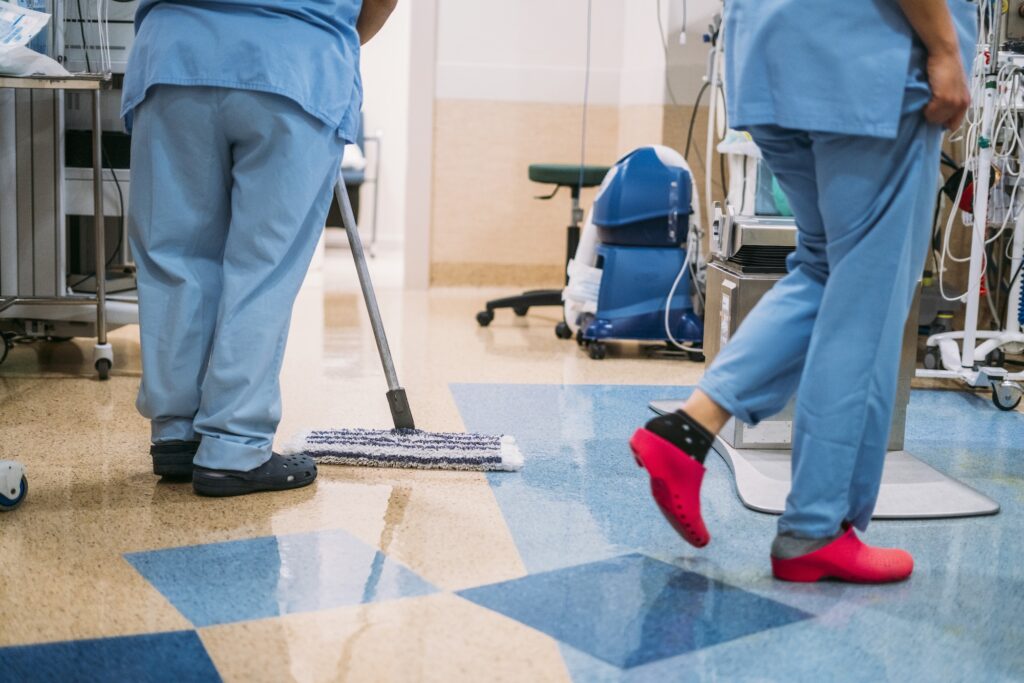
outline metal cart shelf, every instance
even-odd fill
[[[0,313],[17,306],[96,306],[96,343],[92,360],[101,380],[107,379],[113,363],[113,353],[107,339],[107,322],[105,222],[103,199],[101,91],[112,89],[112,79],[109,74],[84,74],[61,77],[20,77],[0,76],[0,89],[67,91],[89,91],[92,96],[92,139],[93,207],[96,272],[96,296],[66,294],[55,296],[17,296],[0,297]],[[56,218],[63,218],[63,177],[62,128],[56,124],[53,128],[54,140],[54,209]],[[53,101],[55,122],[60,120],[61,98],[55,97]],[[63,224],[57,224],[54,229],[63,230]]]

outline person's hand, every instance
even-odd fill
[[[959,53],[956,50],[929,54],[927,62],[927,75],[933,97],[924,110],[925,117],[929,122],[943,126],[951,131],[959,128],[971,103],[971,96],[966,77]]]

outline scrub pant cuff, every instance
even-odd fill
[[[851,520],[850,523],[855,529],[862,532],[866,531],[869,525],[871,517],[871,513],[867,513],[867,514],[857,517]]]
[[[245,444],[230,440],[222,436],[203,434],[202,440],[194,460],[196,466],[212,469],[240,471],[249,471],[260,466],[270,459],[272,452],[272,448],[270,444],[264,447],[259,447]]]
[[[751,426],[755,426],[757,422],[741,404],[739,400],[730,392],[718,386],[712,381],[705,376],[698,384],[697,388],[713,400],[718,405],[724,409],[737,419]]]
[[[777,529],[779,534],[787,533],[805,539],[822,539],[835,536],[841,529],[840,525],[824,527],[820,525],[813,525],[803,526],[790,524],[784,518],[779,521]]]
[[[153,420],[151,423],[151,442],[156,444],[173,441],[194,441],[199,440],[199,436],[195,432],[192,419],[180,418],[167,418],[169,419]]]

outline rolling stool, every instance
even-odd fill
[[[571,222],[567,229],[566,270],[577,249],[580,237],[580,224],[584,215],[579,203],[580,189],[599,186],[610,169],[603,166],[583,166],[582,180],[579,165],[563,164],[534,164],[529,166],[529,179],[534,182],[555,185],[555,189],[548,195],[535,197],[544,200],[551,200],[562,187],[569,187],[572,199]],[[476,319],[480,327],[486,327],[494,320],[494,310],[501,308],[511,308],[517,316],[525,316],[533,306],[563,306],[562,289],[528,291],[516,296],[488,301],[485,310],[478,313]],[[564,320],[556,325],[556,335],[562,339],[570,339],[574,335]]]

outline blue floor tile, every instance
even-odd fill
[[[36,681],[71,683],[102,681],[131,681],[135,683],[169,683],[217,681],[221,678],[195,631],[180,631],[123,637],[72,641],[0,648],[0,680],[30,683]]]
[[[625,669],[684,654],[811,618],[809,613],[637,553],[630,555],[534,575],[511,581],[459,592],[467,599],[515,619],[595,657]]]
[[[125,558],[186,617],[197,627],[201,627],[429,594],[437,590],[416,574],[340,529],[313,533],[266,537],[129,554]]]
[[[467,431],[514,434],[527,459],[521,474],[496,473],[487,476],[528,572],[539,573],[638,552],[812,614],[817,618],[631,668],[619,678],[630,681],[695,680],[821,681],[1024,680],[1024,533],[1024,415],[997,411],[986,395],[959,391],[913,391],[908,409],[906,448],[929,464],[1000,502],[999,515],[962,519],[874,521],[865,536],[867,542],[910,549],[915,558],[915,574],[906,584],[871,587],[833,583],[794,585],[772,580],[767,556],[778,517],[746,510],[738,500],[729,468],[716,455],[708,458],[701,503],[713,542],[699,551],[682,542],[651,502],[647,477],[633,462],[626,442],[634,429],[650,417],[648,401],[689,395],[689,387],[602,385],[501,385],[464,384],[451,386]],[[577,681],[588,681],[609,674],[588,650],[566,656],[566,666]],[[637,608],[635,598],[601,597],[624,612]],[[780,652],[801,652],[802,657],[779,657]]]

